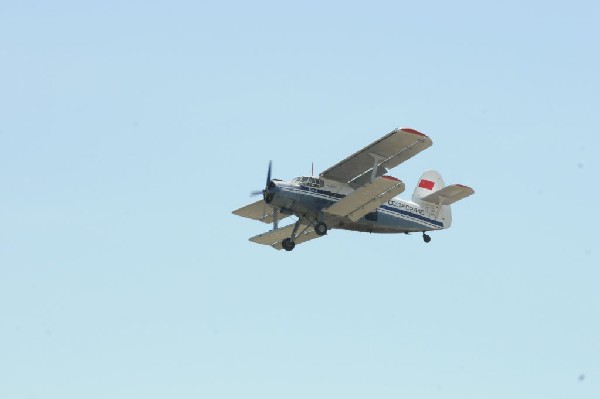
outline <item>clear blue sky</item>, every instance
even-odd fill
[[[294,2],[0,1],[0,398],[332,398],[600,398],[600,264],[597,244],[600,102],[599,6],[594,2]],[[447,182],[471,185],[477,194],[453,206],[454,226],[425,245],[419,235],[373,235],[336,231],[287,253],[249,243],[247,238],[269,229],[266,225],[233,216],[231,211],[249,202],[248,192],[262,188],[269,158],[274,162],[274,177],[286,179],[324,169],[400,125],[428,133],[435,145],[391,172],[407,184],[406,198],[423,170],[439,169]]]

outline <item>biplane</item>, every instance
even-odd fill
[[[440,174],[433,170],[424,172],[418,182],[410,201],[396,197],[405,190],[405,184],[397,178],[387,175],[388,171],[409,159],[432,145],[432,140],[427,136],[411,128],[400,128],[395,130],[315,176],[302,176],[289,181],[271,178],[272,162],[268,166],[265,188],[252,194],[262,195],[262,199],[234,211],[233,214],[271,224],[272,230],[250,238],[252,242],[290,251],[297,245],[326,235],[331,228],[373,233],[422,233],[423,242],[429,243],[432,239],[426,232],[450,228],[452,221],[451,204],[473,194],[472,188],[459,184],[446,186]],[[279,221],[292,216],[298,217],[297,221],[284,227],[278,227]]]

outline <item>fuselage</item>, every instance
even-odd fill
[[[275,180],[271,191],[273,195],[270,205],[279,209],[283,214],[293,214],[299,217],[306,217],[324,222],[331,228],[378,233],[397,233],[418,232],[443,229],[450,226],[451,218],[449,207],[423,203],[417,203],[396,197],[388,201],[355,222],[348,219],[325,214],[321,211],[355,191],[350,185],[314,177],[300,177],[289,181]]]

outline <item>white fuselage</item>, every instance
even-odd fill
[[[418,232],[443,229],[451,226],[451,215],[449,206],[443,206],[427,203],[419,203],[405,200],[398,197],[392,199],[379,206],[375,211],[369,213],[355,222],[348,219],[325,214],[321,211],[355,191],[350,185],[329,180],[311,177],[301,177],[288,181],[275,181],[274,196],[270,205],[279,208],[282,213],[295,215],[301,217],[306,217],[325,222],[330,228],[379,233],[395,233]]]

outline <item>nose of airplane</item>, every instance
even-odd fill
[[[267,185],[265,189],[264,191],[263,189],[263,197],[265,201],[267,204],[271,203],[274,197],[277,192],[277,185],[275,181],[274,180],[270,180]]]

